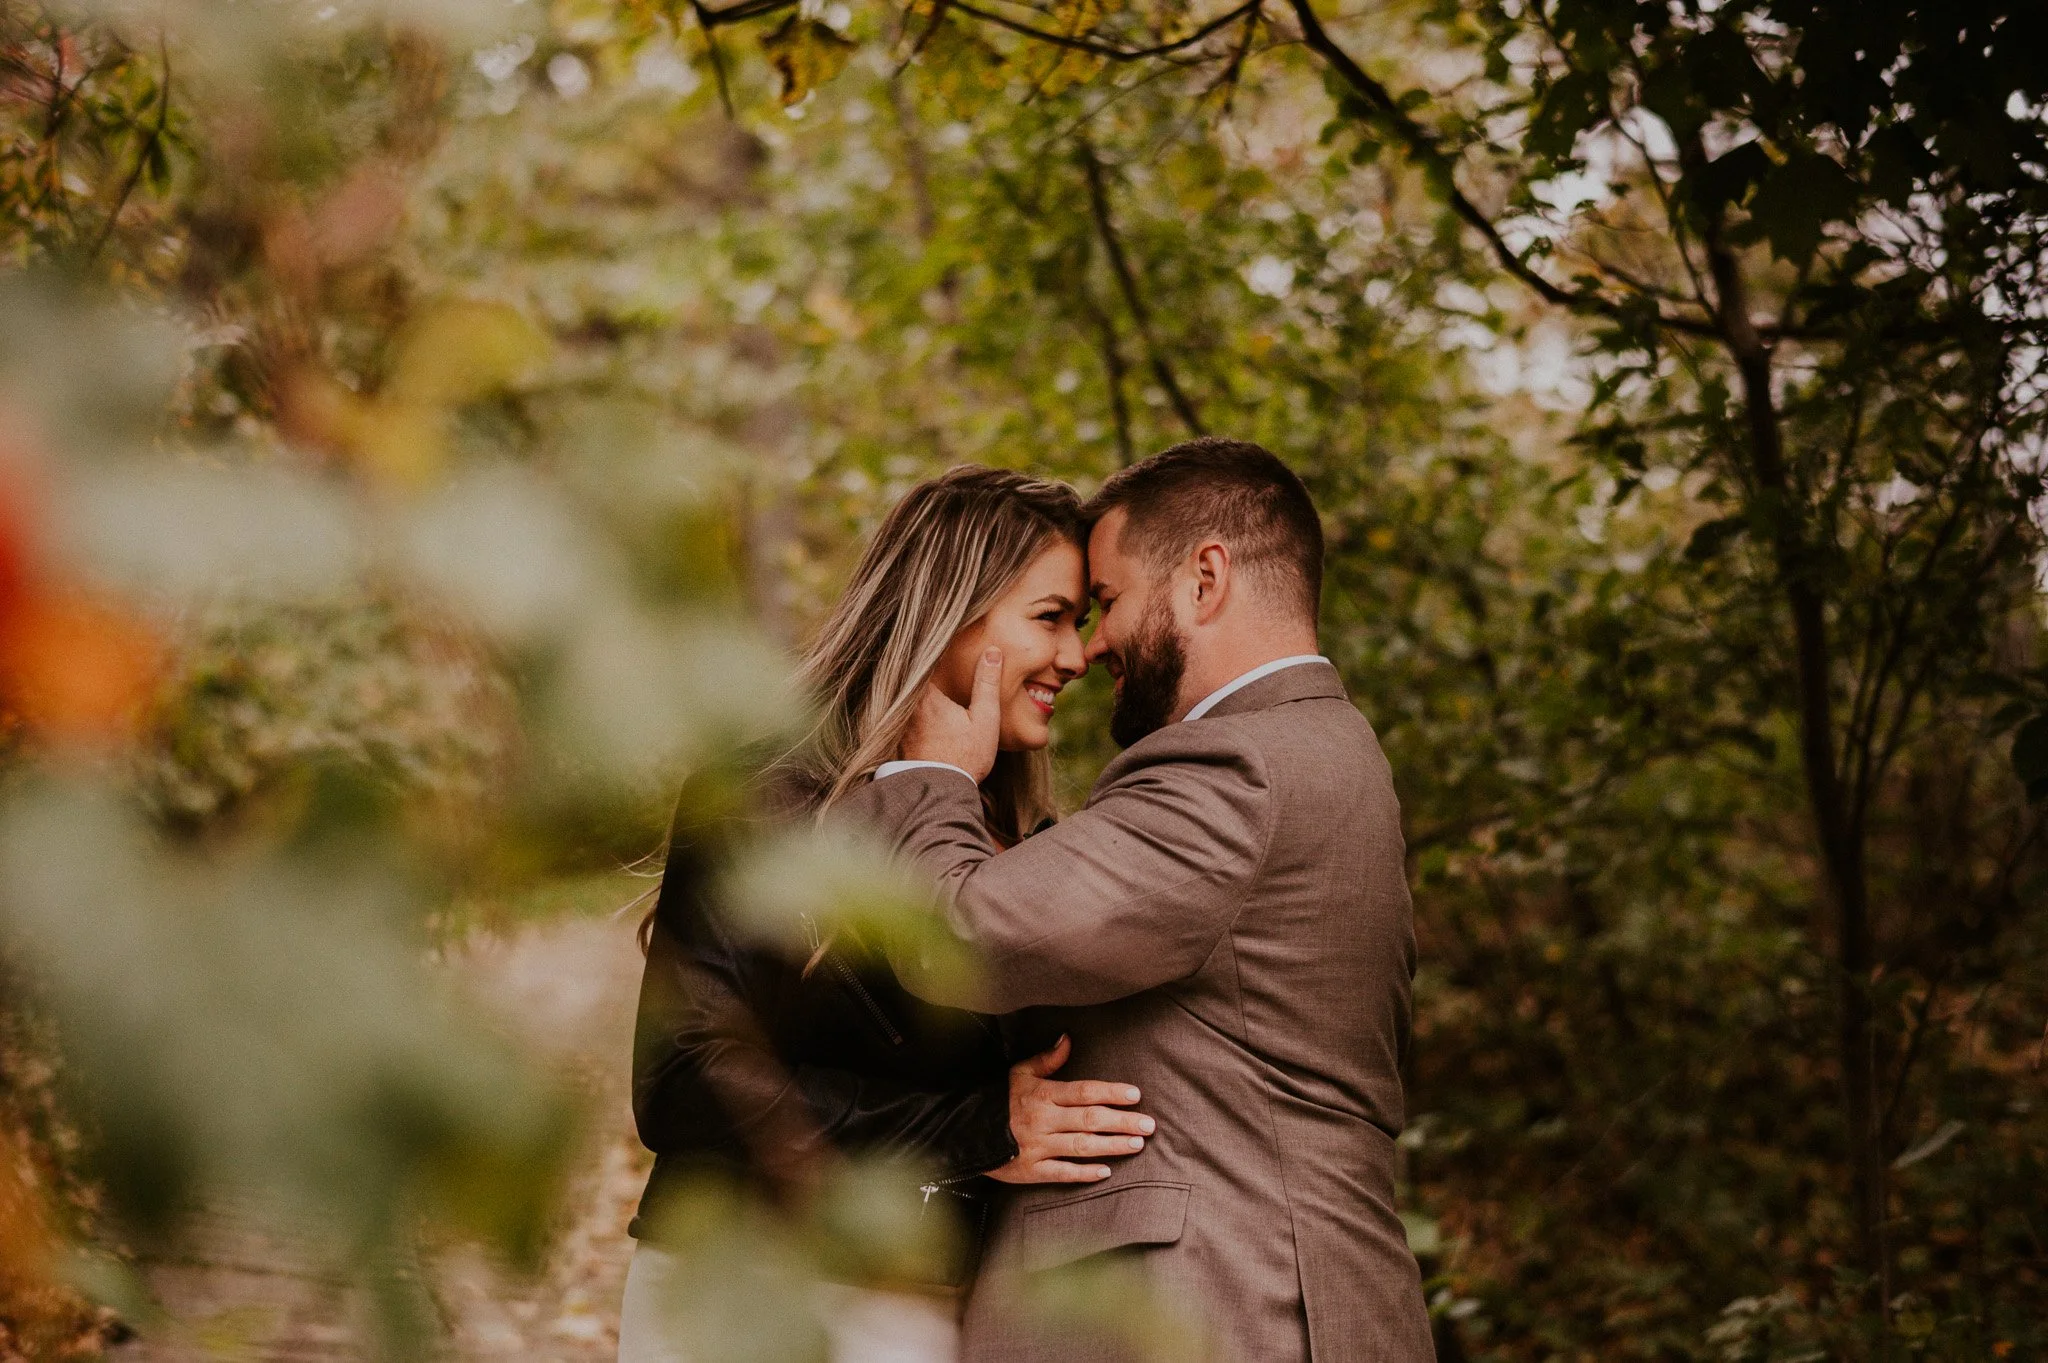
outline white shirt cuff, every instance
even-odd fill
[[[921,768],[935,768],[955,772],[965,777],[972,783],[974,779],[967,771],[952,764],[926,760],[896,760],[881,764],[875,771],[873,779],[878,780],[909,770]]]

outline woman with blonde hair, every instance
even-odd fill
[[[684,1363],[684,1262],[662,1244],[664,1213],[694,1174],[725,1174],[785,1198],[829,1152],[897,1157],[923,1166],[931,1181],[901,1189],[930,1215],[955,1215],[969,1241],[988,1182],[1090,1182],[1110,1173],[1099,1161],[1136,1152],[1153,1122],[1127,1108],[1137,1093],[1121,1083],[1052,1081],[1067,1044],[1022,1059],[1004,1022],[926,1003],[904,991],[885,962],[855,940],[823,939],[794,954],[736,935],[708,898],[716,853],[682,826],[680,814],[656,907],[649,920],[634,1067],[634,1109],[642,1140],[657,1156],[632,1232],[639,1240],[622,1304],[621,1363]],[[985,651],[1002,650],[1000,757],[980,788],[993,832],[1014,844],[1054,817],[1049,764],[1050,721],[1059,690],[1086,670],[1078,628],[1086,612],[1085,539],[1077,496],[1064,484],[968,465],[917,486],[885,517],[837,604],[804,655],[800,675],[819,708],[814,730],[769,768],[768,799],[778,817],[824,817],[843,796],[895,760],[927,681],[965,705]],[[826,1286],[834,1363],[943,1363],[955,1356],[954,1284],[895,1284],[885,1291],[859,1283]]]

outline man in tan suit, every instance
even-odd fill
[[[1407,1040],[1414,951],[1397,802],[1384,754],[1315,640],[1322,553],[1320,523],[1300,480],[1256,445],[1208,439],[1182,445],[1112,477],[1091,507],[1090,581],[1103,615],[1088,647],[1118,687],[1112,733],[1127,749],[1106,768],[1082,812],[1006,851],[987,834],[975,783],[994,763],[999,654],[984,659],[971,706],[930,694],[903,755],[853,798],[860,811],[943,889],[952,926],[986,963],[980,993],[962,997],[913,958],[895,962],[906,985],[938,1001],[1004,1012],[1043,1007],[1074,1042],[1069,1077],[1112,1076],[1138,1084],[1159,1128],[1138,1154],[1092,1170],[1094,1184],[1019,1187],[998,1208],[964,1330],[965,1359],[1049,1363],[1099,1354],[1033,1324],[1015,1309],[1015,1285],[1048,1268],[1111,1251],[1134,1261],[1241,1363],[1429,1360],[1434,1355],[1417,1270],[1394,1206],[1394,1143],[1404,1120],[1399,1068]],[[1110,1137],[1074,1135],[1074,1158],[1103,1157]]]

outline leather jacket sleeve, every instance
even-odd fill
[[[672,846],[650,941],[634,1047],[633,1108],[642,1142],[658,1153],[692,1154],[745,1163],[774,1175],[794,1172],[831,1150],[913,1157],[935,1166],[948,1181],[983,1173],[1008,1161],[1017,1151],[1009,1129],[1007,1075],[973,1090],[922,1089],[888,1077],[807,1064],[784,1064],[769,1040],[763,1018],[762,957],[732,939],[707,903],[704,888],[712,868],[702,850],[679,837]]]

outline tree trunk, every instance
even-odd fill
[[[1750,320],[1740,266],[1731,252],[1714,241],[1709,248],[1724,340],[1739,372],[1749,430],[1755,484],[1751,505],[1767,525],[1771,551],[1794,629],[1801,759],[1822,862],[1825,891],[1837,928],[1837,1042],[1844,1094],[1844,1112],[1860,1264],[1875,1280],[1883,1277],[1884,1169],[1877,1131],[1874,1017],[1870,994],[1874,952],[1869,916],[1864,831],[1852,808],[1836,755],[1831,690],[1831,658],[1824,601],[1800,506],[1787,469],[1772,384],[1772,354]]]

